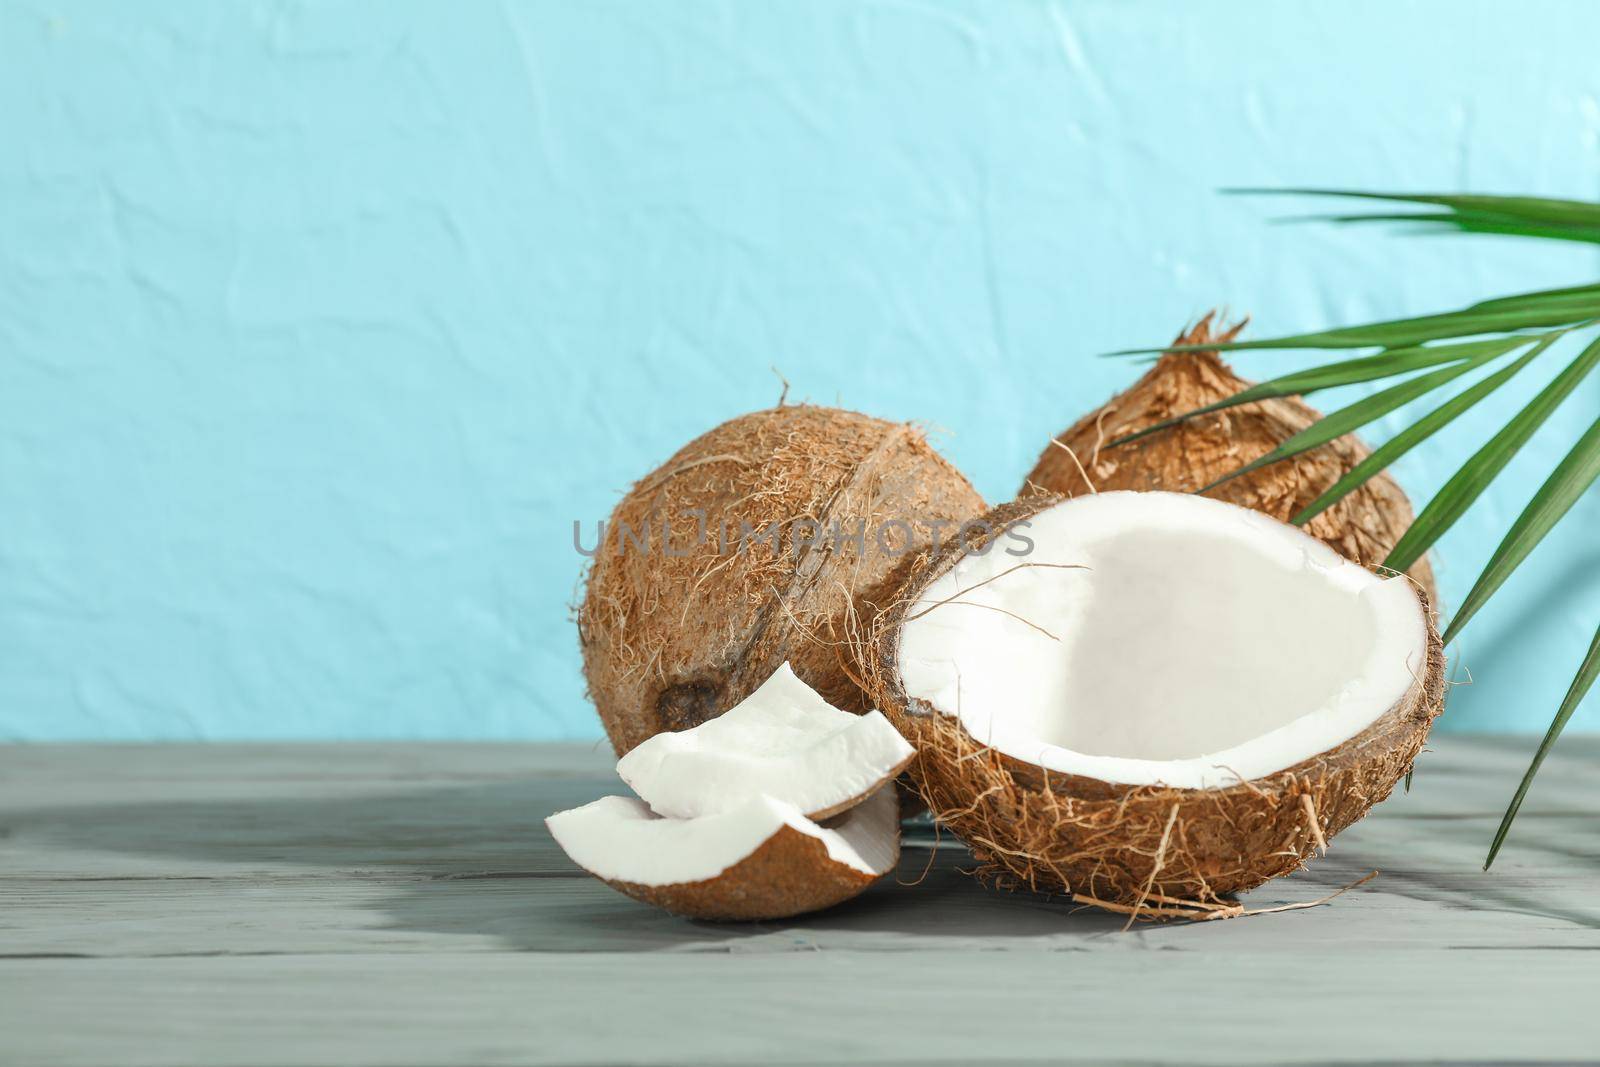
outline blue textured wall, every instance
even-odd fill
[[[1435,310],[1493,294],[1593,280],[1600,258],[1586,248],[1269,224],[1291,205],[1217,197],[1218,186],[1304,183],[1600,196],[1600,8],[1587,4],[1165,4],[1004,2],[448,3],[38,3],[0,2],[0,737],[595,737],[566,606],[579,573],[570,523],[604,516],[622,488],[702,429],[778,397],[777,366],[798,395],[946,427],[945,449],[992,500],[1009,496],[1049,435],[1129,381],[1135,370],[1095,352],[1163,340],[1205,307],[1225,302],[1272,332]],[[1477,684],[1455,692],[1449,727],[1542,728],[1600,613],[1600,501],[1594,493],[1468,631],[1464,652]],[[1503,527],[1600,402],[1591,382],[1440,549],[1445,596],[1458,603]],[[1530,378],[1397,470],[1414,495],[1436,488],[1456,456],[1539,384]],[[1301,359],[1278,353],[1241,361],[1258,376]]]

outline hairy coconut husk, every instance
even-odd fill
[[[1116,438],[1225,399],[1254,384],[1237,376],[1214,351],[1165,353],[1137,383],[1063,432],[1045,448],[1018,496],[1040,493],[1070,496],[1093,490],[1163,490],[1190,493],[1270,451],[1320,418],[1320,413],[1296,397],[1269,399],[1198,417],[1125,445],[1108,447]],[[1288,521],[1371,453],[1353,433],[1294,458],[1258,469],[1203,494]],[[1306,524],[1305,530],[1348,558],[1369,567],[1382,563],[1414,518],[1409,499],[1387,473],[1380,473]],[[1228,342],[1239,333],[1246,321],[1214,331],[1212,313],[1174,340],[1174,346]],[[1438,602],[1432,572],[1424,556],[1407,572],[1426,590],[1430,604]]]
[[[981,863],[976,873],[1005,887],[1066,894],[1084,902],[1147,915],[1196,914],[1225,903],[1225,898],[1297,869],[1335,835],[1386,797],[1415,760],[1444,701],[1443,647],[1430,619],[1426,669],[1406,697],[1358,735],[1336,747],[1272,775],[1223,789],[1205,790],[1123,785],[1046,770],[992,750],[970,736],[960,722],[905,694],[898,663],[900,630],[932,581],[952,568],[967,551],[958,543],[939,551],[907,562],[902,593],[872,624],[860,650],[867,687],[878,706],[918,751],[909,772],[934,818],[957,833]],[[982,520],[993,533],[967,541],[974,550],[1003,535],[1008,525],[1039,513],[1063,498],[1037,496],[996,508]]]
[[[592,565],[578,619],[588,689],[619,756],[659,731],[688,729],[731,709],[788,659],[796,674],[834,706],[861,713],[870,707],[847,662],[855,618],[892,594],[887,579],[907,553],[924,550],[982,511],[984,503],[963,476],[934,451],[918,428],[839,409],[807,405],[781,406],[731,420],[698,438],[633,487],[616,507]],[[618,536],[620,522],[635,531],[652,524],[656,535],[646,552]],[[696,546],[697,524],[689,509],[704,512],[707,537]],[[668,552],[658,540],[663,518],[674,526]],[[815,545],[795,547],[813,529],[822,531]],[[775,545],[760,536],[774,525],[779,533]],[[863,529],[864,545],[852,538]]]

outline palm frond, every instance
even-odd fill
[[[1443,634],[1447,643],[1457,634],[1554,526],[1600,476],[1600,419],[1597,419],[1534,495],[1494,553]]]
[[[1512,419],[1459,468],[1416,517],[1385,560],[1383,566],[1399,571],[1407,570],[1464,514],[1529,439],[1572,392],[1600,363],[1600,338],[1597,338]]]
[[[1140,355],[1166,351],[1236,351],[1262,349],[1338,349],[1415,346],[1431,341],[1560,326],[1572,327],[1600,321],[1600,287],[1576,287],[1532,292],[1486,301],[1450,312],[1258,340],[1144,349],[1129,349],[1108,353],[1113,356]]]
[[[1294,525],[1303,525],[1332,506],[1493,392],[1523,369],[1554,341],[1554,337],[1543,340],[1517,360],[1458,394],[1391,438],[1354,467],[1315,500],[1290,520]]]
[[[1223,400],[1156,423],[1139,431],[1116,438],[1108,447],[1115,447],[1161,431],[1195,417],[1266,399],[1308,395],[1327,389],[1381,379],[1442,364],[1482,357],[1492,358],[1540,340],[1539,336],[1515,336],[1448,345],[1418,346],[1387,350],[1372,356],[1351,358],[1266,380]]]
[[[1489,356],[1483,355],[1448,365],[1435,371],[1406,380],[1324,416],[1264,455],[1230,472],[1198,490],[1202,493],[1244,474],[1307,452],[1351,432],[1445,384],[1485,361]]]
[[[1509,805],[1498,828],[1484,864],[1484,871],[1491,866],[1507,836],[1532,782],[1546,756],[1600,673],[1600,629],[1597,629],[1595,637],[1570,686],[1555,717],[1542,740]]]
[[[1304,216],[1299,221],[1321,221],[1339,224],[1385,223],[1416,224],[1421,232],[1444,230],[1470,234],[1510,236],[1600,244],[1600,228],[1554,226],[1520,222],[1478,212],[1458,211],[1454,212],[1379,213],[1335,214]]]
[[[1403,428],[1292,519],[1303,525],[1493,393],[1567,333],[1600,324],[1600,283],[1517,294],[1483,301],[1455,311],[1257,340],[1109,352],[1109,356],[1152,355],[1166,351],[1323,350],[1378,348],[1378,352],[1272,378],[1224,400],[1112,441],[1113,446],[1164,430],[1195,416],[1260,400],[1418,373],[1325,417],[1259,459],[1202,488],[1200,492],[1246,472],[1319,447],[1492,360],[1527,346],[1527,351]],[[1235,189],[1227,192],[1352,198],[1413,207],[1325,216],[1336,222],[1396,222],[1478,233],[1600,243],[1600,203],[1539,197],[1385,193],[1321,189]],[[1594,338],[1583,351],[1457,470],[1410,525],[1383,564],[1394,571],[1406,571],[1465,513],[1551,415],[1600,364],[1600,338]],[[1540,486],[1498,546],[1442,635],[1447,642],[1456,636],[1600,477],[1600,420],[1596,420]],[[1598,632],[1502,820],[1484,868],[1495,860],[1541,763],[1600,673],[1600,636]]]
[[[1516,196],[1378,193],[1319,189],[1235,189],[1226,192],[1254,195],[1310,195],[1414,205],[1438,210],[1415,212],[1382,212],[1312,216],[1316,220],[1342,223],[1397,222],[1436,226],[1472,233],[1600,243],[1600,205],[1584,201]]]

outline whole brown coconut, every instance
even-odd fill
[[[730,420],[696,439],[632,488],[614,510],[592,564],[578,619],[588,689],[619,756],[660,731],[689,729],[733,707],[787,660],[798,676],[836,706],[861,713],[869,708],[849,660],[854,625],[892,595],[887,579],[908,552],[924,551],[983,510],[983,502],[964,477],[932,449],[919,429],[844,410],[808,405],[783,405]]]
[[[1167,352],[1135,385],[1082,418],[1045,448],[1018,496],[1041,493],[1070,496],[1091,490],[1163,490],[1192,493],[1231,471],[1267,453],[1322,416],[1298,398],[1269,399],[1202,416],[1120,446],[1108,446],[1122,436],[1225,399],[1254,384],[1235,375],[1215,352]],[[1355,435],[1345,435],[1322,447],[1230,480],[1204,494],[1288,521],[1371,453]],[[1415,517],[1407,497],[1387,473],[1381,473],[1310,521],[1304,529],[1346,557],[1369,567],[1382,563]],[[1212,313],[1174,340],[1174,346],[1226,342],[1235,338],[1246,322],[1214,332]],[[1431,605],[1437,602],[1433,575],[1425,556],[1407,572],[1425,589]]]
[[[1340,745],[1279,772],[1226,788],[1200,789],[1124,785],[1056,772],[1005,755],[971,737],[959,721],[907,696],[899,666],[899,636],[909,616],[924,610],[926,589],[964,557],[1001,537],[1009,524],[1030,518],[1062,499],[1038,495],[996,508],[978,521],[991,532],[908,562],[902,593],[874,621],[859,650],[872,699],[918,751],[908,771],[932,814],[965,842],[981,863],[975,874],[1004,887],[1070,895],[1076,900],[1142,916],[1225,917],[1241,910],[1229,897],[1302,867],[1303,861],[1388,795],[1418,755],[1444,700],[1443,647],[1429,615],[1427,665],[1408,695],[1360,733]]]

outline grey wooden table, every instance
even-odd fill
[[[1107,1063],[1600,1062],[1600,739],[1568,739],[1545,769],[1508,849],[1492,874],[1479,872],[1483,851],[1532,743],[1444,737],[1421,762],[1415,787],[1345,834],[1310,871],[1251,893],[1251,906],[1315,899],[1375,868],[1381,876],[1323,908],[1217,923],[1134,927],[1095,911],[987,890],[962,875],[963,850],[912,839],[898,879],[837,910],[793,921],[728,927],[677,920],[630,901],[576,871],[547,837],[542,816],[620,788],[603,747],[461,744],[0,747],[0,1061],[9,1064],[264,1064],[681,1063]]]

